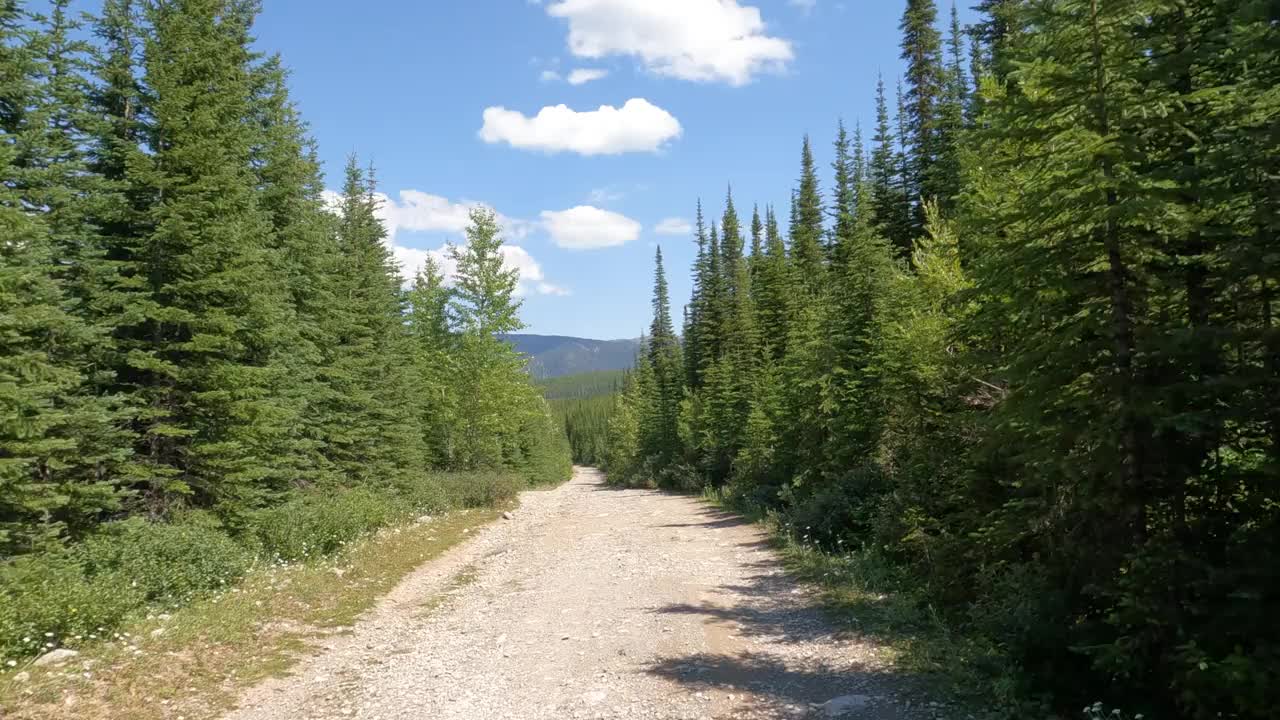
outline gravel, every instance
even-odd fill
[[[597,470],[577,468],[572,481],[553,490],[523,493],[520,510],[505,521],[487,526],[450,553],[419,568],[345,635],[327,637],[321,653],[303,662],[292,677],[269,680],[250,690],[226,720],[317,720],[490,719],[659,718],[664,719],[857,717],[875,720],[931,720],[941,713],[913,697],[911,680],[893,672],[884,649],[871,639],[843,636],[829,624],[812,595],[785,576],[761,529],[691,498],[644,490],[618,490],[605,487]]]

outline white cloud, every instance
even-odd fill
[[[672,217],[661,220],[654,228],[654,233],[664,235],[691,235],[693,232],[693,227],[687,220],[677,217]]]
[[[498,248],[503,257],[504,268],[509,270],[514,269],[519,272],[519,281],[515,291],[518,296],[533,294],[556,295],[569,295],[567,290],[548,281],[540,265],[523,247],[505,244]],[[393,254],[401,267],[403,276],[407,279],[412,279],[425,264],[428,257],[433,259],[444,275],[446,285],[452,285],[456,278],[456,264],[449,251],[450,245],[446,244],[436,249],[423,249],[397,246],[392,248]]]
[[[790,41],[765,34],[766,26],[757,7],[740,5],[738,0],[561,0],[547,6],[547,14],[567,20],[569,27],[568,46],[574,56],[597,59],[615,55],[637,56],[647,69],[657,74],[701,82],[726,82],[734,86],[748,83],[760,72],[782,70],[794,57]]]
[[[415,190],[401,190],[396,200],[383,193],[376,193],[375,197],[379,202],[378,215],[382,220],[392,241],[400,231],[421,232],[442,232],[461,235],[469,223],[469,213],[475,207],[488,207],[482,203],[467,201],[454,202],[443,197]],[[498,214],[498,220],[508,238],[519,240],[528,235],[529,222],[511,218]]]
[[[403,245],[399,241],[403,232],[440,232],[462,238],[469,221],[470,209],[483,204],[472,202],[453,202],[442,197],[415,190],[405,190],[398,193],[399,201],[381,193],[374,195],[381,202],[378,215],[387,231],[386,242],[406,281],[411,281],[429,257],[433,258],[444,272],[447,284],[453,282],[456,265],[449,255],[447,243],[436,249],[425,249]],[[531,294],[566,295],[568,291],[548,281],[541,267],[525,248],[505,243],[500,249],[506,268],[519,270],[518,295]],[[498,218],[505,238],[520,239],[526,237],[534,224],[528,221],[505,217],[499,214]],[[323,194],[326,205],[332,210],[338,210],[340,195],[327,189]]]
[[[546,69],[540,72],[539,80],[543,82],[552,82],[559,81],[561,78],[558,72],[550,69]]]
[[[502,107],[488,107],[483,114],[484,123],[478,135],[487,143],[507,142],[514,147],[552,152],[570,151],[585,155],[614,155],[629,152],[657,152],[669,141],[680,136],[683,130],[676,118],[666,111],[641,98],[632,98],[619,108],[604,104],[596,110],[579,112],[562,105],[543,107],[534,118]]]
[[[585,84],[592,81],[602,79],[610,74],[608,70],[591,68],[579,68],[571,71],[566,79],[570,84],[576,86]]]
[[[577,250],[602,248],[622,245],[638,238],[641,230],[641,224],[619,213],[583,205],[560,211],[545,211],[541,212],[542,224],[555,244],[563,248]]]
[[[815,8],[817,4],[817,0],[788,0],[788,4],[799,9],[806,15],[812,12]]]

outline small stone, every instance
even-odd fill
[[[40,666],[63,663],[79,655],[79,652],[65,648],[58,648],[42,655],[34,661],[33,666]]]
[[[156,628],[150,632],[150,637],[155,638],[162,636],[165,632],[165,628]]]
[[[514,518],[513,514],[509,511],[505,511],[502,515],[503,519],[507,520],[511,520]]]
[[[13,681],[17,683],[24,683],[30,681],[30,673],[26,671],[23,671],[18,673],[13,676]]]

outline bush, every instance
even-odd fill
[[[87,577],[81,564],[70,553],[56,551],[20,557],[0,566],[0,658],[5,660],[41,654],[51,648],[89,638],[119,625],[128,613],[144,604],[144,594],[121,575],[109,574]]]
[[[191,522],[155,523],[133,519],[109,524],[72,550],[89,577],[118,575],[143,594],[145,600],[167,603],[182,602],[201,592],[222,588],[237,581],[252,565],[253,555],[218,527]]]
[[[353,489],[331,494],[310,494],[301,496],[277,506],[251,513],[247,530],[266,557],[287,561],[294,561],[333,554],[347,544],[407,514],[409,508],[396,505],[394,492]]]
[[[448,473],[432,476],[439,484],[451,508],[467,508],[490,507],[515,496],[526,485],[520,476],[510,472],[488,471],[476,471],[472,472]]]

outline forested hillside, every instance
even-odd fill
[[[628,380],[629,372],[620,370],[588,373],[548,379],[540,382],[553,414],[563,425],[575,463],[589,465],[602,464],[607,446],[608,421],[615,402],[615,396]]]
[[[540,379],[595,372],[626,370],[632,367],[639,344],[638,340],[596,340],[573,337],[524,334],[508,334],[502,336],[518,351],[528,356],[528,369],[533,376]]]
[[[1274,3],[1257,0],[983,0],[979,24],[940,23],[933,0],[909,0],[901,24],[905,78],[881,78],[876,117],[836,128],[831,172],[815,166],[809,137],[801,143],[799,177],[789,208],[753,208],[730,196],[714,219],[699,205],[693,294],[678,343],[659,250],[649,344],[611,417],[606,466],[613,481],[692,489],[712,484],[740,505],[768,508],[804,542],[893,569],[932,612],[973,642],[968,660],[988,676],[989,695],[1021,717],[1043,717],[1043,702],[1072,715],[1096,699],[1163,718],[1272,717],[1280,703],[1280,494],[1280,330],[1276,322],[1280,271],[1280,30]]]
[[[421,512],[489,502],[529,483],[567,479],[570,463],[562,434],[516,353],[496,335],[520,330],[516,271],[503,268],[496,214],[473,209],[466,244],[453,248],[456,276],[450,285],[431,262],[405,287],[378,220],[373,173],[351,158],[336,207],[326,206],[315,146],[287,91],[282,61],[251,49],[255,3],[234,0],[104,1],[97,16],[83,21],[67,0],[54,0],[43,16],[7,0],[0,11],[0,661],[98,634],[146,601],[170,603],[235,581],[255,558],[292,560],[328,553],[381,525]]]

